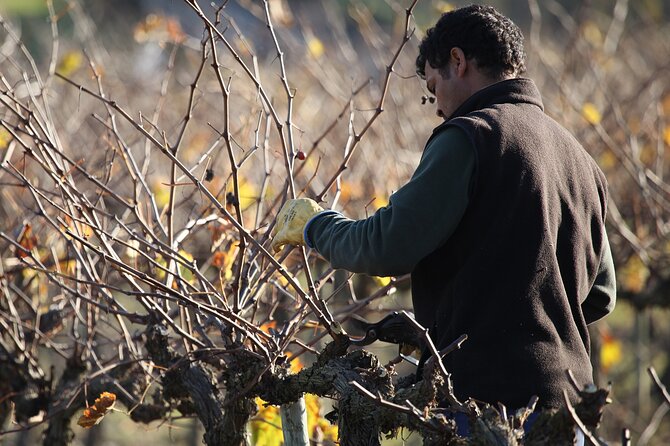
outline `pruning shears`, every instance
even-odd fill
[[[376,341],[380,341],[397,344],[399,345],[399,356],[414,365],[418,365],[418,361],[410,355],[414,350],[422,351],[424,346],[424,342],[416,325],[411,322],[411,317],[408,313],[404,312],[393,312],[388,315],[376,323],[371,323],[359,317],[353,317],[357,326],[365,331],[365,335],[360,338],[351,338],[351,343],[360,346],[366,346],[371,344]]]

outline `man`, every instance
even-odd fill
[[[421,42],[416,69],[437,101],[437,114],[445,120],[430,136],[419,165],[409,182],[390,197],[390,204],[365,220],[353,221],[334,211],[323,211],[313,200],[303,199],[287,201],[279,215],[273,246],[276,250],[285,244],[305,244],[315,249],[336,268],[382,276],[411,273],[413,303],[417,321],[428,329],[439,350],[464,333],[469,336],[461,349],[446,356],[444,365],[452,374],[456,396],[462,400],[469,397],[492,404],[502,403],[512,410],[524,407],[533,395],[539,396],[539,408],[561,407],[565,389],[575,401],[576,395],[565,374],[569,368],[582,386],[593,382],[587,326],[612,311],[615,300],[614,268],[605,229],[605,219],[608,196],[605,177],[591,157],[566,130],[544,113],[541,98],[533,80],[517,77],[525,71],[524,40],[518,27],[492,7],[473,5],[444,14]]]

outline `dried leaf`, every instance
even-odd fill
[[[166,31],[170,41],[176,43],[180,43],[184,41],[186,37],[184,33],[178,20],[174,18],[167,18],[166,23]]]
[[[79,236],[85,239],[88,239],[92,237],[94,233],[93,228],[90,226],[77,220],[72,219],[70,216],[66,215],[64,221],[65,219],[66,226],[61,226],[64,230],[66,229]],[[72,238],[69,236],[65,236],[69,239]]]
[[[17,243],[27,251],[31,251],[37,247],[37,239],[35,235],[33,235],[32,229],[32,225],[29,223],[25,223],[17,238]],[[20,258],[24,258],[28,256],[28,254],[22,250],[18,250],[16,255]]]
[[[89,428],[99,423],[102,419],[114,406],[116,399],[116,394],[108,392],[103,392],[95,401],[94,405],[85,409],[83,414],[79,419],[77,424],[85,428]]]
[[[220,277],[227,281],[231,280],[233,277],[233,265],[237,255],[238,249],[238,245],[232,242],[226,251],[218,251],[214,254],[212,264],[216,267],[220,269]]]
[[[184,41],[186,37],[177,18],[154,14],[148,14],[145,19],[136,25],[133,32],[134,39],[139,43],[143,43],[150,41],[161,43],[167,42],[180,43]]]

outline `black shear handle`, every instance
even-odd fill
[[[371,323],[361,322],[366,333],[363,338],[355,339],[351,340],[352,344],[362,346],[369,345],[377,340],[397,344],[404,344],[416,347],[421,349],[423,343],[419,333],[417,331],[415,325],[410,322],[407,314],[398,312],[393,312],[376,323]]]

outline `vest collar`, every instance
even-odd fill
[[[433,133],[437,132],[447,125],[453,119],[498,104],[509,103],[507,104],[526,103],[534,105],[544,110],[541,95],[533,80],[526,78],[515,78],[498,82],[488,86],[478,91],[472,95],[462,104],[457,109],[448,119],[434,129]]]

